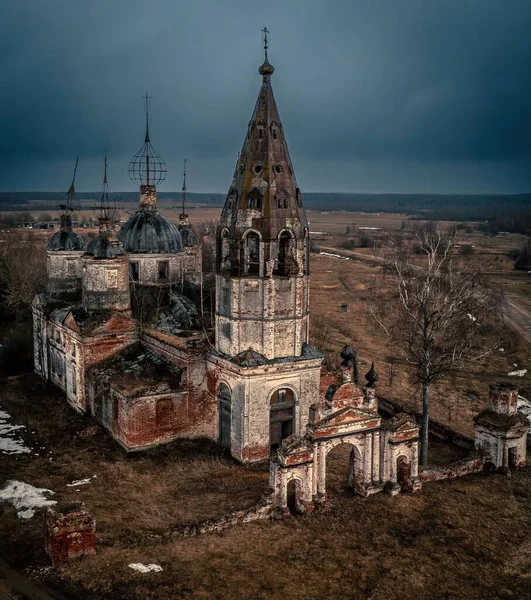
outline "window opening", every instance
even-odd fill
[[[130,277],[132,281],[138,281],[139,279],[139,263],[137,262],[131,262],[129,266],[130,272]]]
[[[283,388],[274,392],[270,401],[270,449],[272,453],[277,450],[283,440],[293,434],[294,430],[294,421],[295,399],[293,391],[288,388]]]
[[[158,264],[158,277],[159,281],[165,281],[168,279],[169,273],[169,261],[159,261]]]
[[[278,265],[278,274],[283,275],[287,275],[296,274],[296,262],[293,256],[294,245],[294,241],[291,235],[286,231],[281,233],[279,240]]]
[[[254,232],[250,232],[245,239],[245,274],[255,275],[259,274],[260,254],[260,238],[258,234]]]

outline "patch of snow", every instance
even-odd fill
[[[162,567],[160,565],[154,564],[150,564],[146,565],[142,563],[132,563],[128,565],[131,569],[132,569],[142,573],[146,573],[151,571],[158,572],[163,571]]]
[[[471,319],[474,323],[477,320],[476,317],[472,316],[469,312],[468,315],[469,319]]]
[[[81,485],[85,485],[91,483],[92,478],[96,478],[96,474],[95,476],[79,480],[75,480],[71,483],[70,484],[66,484],[66,487],[76,487]]]
[[[11,416],[5,411],[0,409],[0,454],[22,454],[31,452],[30,448],[25,445],[24,441],[14,434],[15,431],[26,428],[22,425],[16,425],[7,421],[11,419]]]
[[[2,490],[0,490],[0,501],[10,502],[16,510],[19,518],[27,519],[33,517],[35,513],[34,509],[57,504],[55,500],[49,500],[46,495],[53,495],[54,491],[44,488],[37,488],[29,484],[15,480],[9,480]]]
[[[527,371],[527,369],[519,369],[521,370],[516,370],[508,373],[509,376],[515,376],[522,377],[526,375]]]
[[[501,352],[504,352],[504,348],[499,348],[500,353]]]

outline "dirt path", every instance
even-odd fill
[[[0,558],[0,600],[65,600],[65,597],[57,594],[44,587],[11,567]]]
[[[508,298],[507,301],[507,307],[504,313],[504,320],[514,329],[531,345],[531,311],[518,303],[514,299]]]
[[[507,307],[503,314],[504,322],[522,336],[527,343],[531,344],[531,311],[512,298],[507,298]],[[342,250],[332,247],[319,246],[319,250],[336,254],[341,256],[345,256],[354,259],[373,265],[380,265],[384,262],[383,258],[372,255],[366,255],[354,251]]]

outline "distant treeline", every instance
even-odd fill
[[[305,207],[310,210],[400,213],[407,215],[412,219],[443,221],[472,221],[483,222],[483,228],[491,233],[502,231],[509,231],[521,233],[531,233],[531,194],[504,195],[426,194],[371,194],[349,193],[304,193]],[[64,194],[49,192],[26,192],[12,193],[0,193],[0,210],[14,210],[35,211],[56,209],[58,204],[64,201]],[[223,205],[225,194],[189,193],[187,198],[190,205],[198,204]],[[136,203],[140,200],[138,192],[116,192],[113,196],[118,206],[125,203]],[[82,192],[77,195],[76,204],[85,211],[98,196],[98,192]],[[177,205],[181,200],[181,192],[158,192],[158,200],[165,205]]]

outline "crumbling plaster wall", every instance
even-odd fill
[[[78,291],[81,289],[82,269],[82,258],[84,251],[47,251],[47,265],[48,287],[48,291]]]
[[[526,464],[527,442],[527,436],[519,430],[512,432],[503,432],[490,429],[478,424],[475,429],[475,434],[476,446],[484,451],[491,459],[493,464],[498,468],[520,468]],[[510,451],[514,449],[516,456],[514,465],[510,465]]]
[[[115,259],[97,259],[87,256],[83,256],[83,307],[88,312],[105,310],[126,311],[130,309],[129,275],[127,257],[123,256]]]
[[[191,281],[199,285],[202,266],[201,246],[184,248],[180,253],[163,253],[159,254],[145,253],[132,253],[128,255],[129,262],[133,263],[137,262],[139,266],[139,278],[137,283],[143,285],[166,285],[169,283],[181,286],[184,281]],[[159,262],[168,262],[168,278],[163,280],[159,279]]]
[[[250,347],[268,358],[275,358],[300,355],[303,342],[308,342],[308,278],[303,276],[258,278],[246,277],[239,278],[216,275],[216,346],[219,351],[228,355],[235,356]]]
[[[242,462],[250,462],[267,459],[270,452],[270,399],[276,389],[287,388],[292,390],[295,396],[294,425],[294,432],[300,435],[304,432],[308,419],[310,405],[316,402],[319,396],[320,366],[320,358],[306,361],[288,361],[257,367],[241,367],[231,362],[214,355],[209,355],[208,364],[209,389],[212,396],[216,400],[220,382],[225,383],[231,391],[231,455]],[[219,418],[215,423],[219,428]]]
[[[144,330],[141,335],[141,341],[149,348],[173,364],[184,370],[183,384],[188,393],[181,403],[179,410],[179,420],[180,424],[178,433],[179,437],[206,437],[213,440],[217,440],[218,431],[217,416],[217,399],[208,392],[207,366],[204,352],[194,353],[170,343],[171,336],[162,335],[156,331]]]

